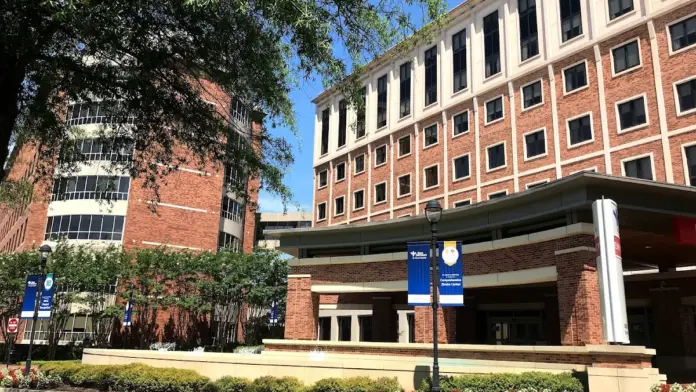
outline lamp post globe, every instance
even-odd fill
[[[428,221],[432,224],[436,224],[440,221],[442,214],[442,208],[437,200],[431,200],[426,203],[425,209],[425,214]]]

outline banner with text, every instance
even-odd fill
[[[430,294],[430,245],[426,242],[415,242],[413,243],[408,243],[408,260],[407,264],[408,272],[408,304],[412,306],[425,306],[430,305],[431,301]]]
[[[461,243],[456,241],[445,241],[439,243],[439,270],[440,302],[441,306],[464,306],[463,285],[463,256],[461,250]]]
[[[130,326],[132,325],[133,313],[133,292],[132,289],[129,298],[129,300],[127,301],[124,313],[123,326]]]
[[[25,290],[22,307],[21,316],[22,319],[31,319],[34,315],[35,304],[38,287],[39,275],[28,275],[26,281]],[[54,274],[47,274],[44,279],[39,302],[38,319],[46,319],[50,318],[54,291]]]

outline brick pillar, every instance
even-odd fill
[[[433,314],[432,307],[428,306],[419,306],[415,308],[415,338],[417,343],[433,343]],[[444,308],[440,307],[438,310],[438,342],[443,343],[455,343],[456,325],[456,308],[450,307]]]
[[[285,339],[296,340],[316,340],[318,316],[319,312],[319,295],[311,292],[311,275],[289,275],[285,323]]]
[[[587,249],[579,249],[574,252],[561,254],[556,256],[556,264],[558,276],[557,286],[561,345],[580,346],[590,344],[604,344],[601,318],[598,275],[596,265],[596,252],[591,248]]]
[[[393,302],[391,297],[373,297],[372,326],[372,341],[377,342],[398,342],[397,328],[398,329],[396,316],[397,316],[396,312],[393,308]]]

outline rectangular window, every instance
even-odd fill
[[[318,204],[317,209],[317,213],[318,221],[321,221],[326,219],[326,202]]]
[[[386,163],[387,152],[386,151],[386,145],[376,148],[375,151],[375,167],[382,165]]]
[[[331,317],[318,317],[318,340],[323,341],[331,341]]]
[[[364,86],[361,94],[363,99],[362,106],[357,112],[356,117],[356,139],[359,139],[365,136],[366,128],[365,124],[366,106],[367,90]]]
[[[386,126],[387,118],[387,74],[378,79],[377,84],[377,129]]]
[[[318,187],[320,189],[326,187],[328,184],[328,171],[326,170],[322,170],[324,171],[319,172]]]
[[[322,111],[322,121],[321,125],[322,129],[321,136],[321,155],[324,155],[328,153],[329,141],[329,125],[330,113],[328,108]]]
[[[524,136],[525,140],[525,151],[526,153],[525,158],[529,159],[530,158],[546,154],[546,149],[545,132],[542,128],[542,130],[527,134]]]
[[[505,151],[505,147],[502,143],[494,146],[488,147],[487,151],[488,159],[488,170],[499,168],[505,166],[506,162]]]
[[[338,341],[351,341],[351,316],[341,316],[337,317],[338,325]]]
[[[452,36],[453,60],[453,92],[455,93],[464,89],[467,87],[467,82],[466,35],[466,29],[460,31]]]
[[[471,200],[462,200],[454,203],[454,206],[455,208],[460,207],[471,205]]]
[[[355,174],[359,174],[365,171],[365,156],[363,153],[362,155],[355,157],[355,169],[354,167]]]
[[[385,182],[375,185],[375,204],[378,204],[386,201],[386,182]]]
[[[696,186],[696,145],[693,146],[685,147],[685,157],[687,169],[686,175],[688,179],[687,183],[692,186]]]
[[[612,55],[614,68],[614,74],[618,74],[636,67],[641,64],[638,40],[632,42],[614,49],[612,51]]]
[[[425,189],[428,189],[439,185],[439,173],[438,166],[437,165],[426,168],[424,171],[424,175]]]
[[[671,37],[672,51],[676,51],[693,45],[696,43],[696,15],[669,26],[670,35]]]
[[[574,90],[587,86],[587,81],[586,64],[583,60],[583,62],[574,66],[567,68],[563,71],[564,75],[565,87],[565,92],[568,93]]]
[[[345,198],[346,197],[342,196],[335,199],[335,205],[334,214],[335,216],[339,216],[344,214],[344,204]]]
[[[359,341],[366,342],[372,342],[372,316],[358,316],[359,332]]]
[[[570,146],[577,144],[589,141],[593,139],[592,130],[591,117],[589,114],[582,117],[574,119],[575,120],[568,121],[568,127],[570,135]]]
[[[398,146],[399,150],[398,153],[399,157],[402,157],[407,155],[411,153],[411,135],[407,135],[407,136],[400,138],[398,142]]]
[[[438,143],[438,125],[434,124],[424,129],[424,147],[427,147]]]
[[[647,120],[645,108],[645,100],[643,96],[629,101],[621,103],[617,105],[617,112],[620,130],[625,131],[646,124]]]
[[[507,190],[506,190],[498,192],[494,193],[493,193],[489,195],[489,200],[491,200],[501,198],[507,196]]]
[[[453,122],[453,135],[456,136],[465,133],[469,131],[468,115],[468,111],[454,115]]]
[[[409,195],[410,195],[411,191],[411,179],[410,174],[406,175],[405,175],[398,178],[398,197]]]
[[[609,19],[613,20],[632,11],[634,9],[633,0],[608,0],[609,15]]]
[[[410,115],[411,99],[411,62],[406,62],[400,66],[400,118]]]
[[[347,104],[345,100],[341,100],[339,103],[339,118],[338,141],[338,147],[342,147],[346,144],[347,126]]]
[[[57,216],[48,217],[44,239],[53,241],[61,239],[76,239],[83,240],[87,239],[96,240],[121,241],[124,221],[124,216],[102,215],[57,215]]]
[[[469,155],[465,155],[454,159],[453,162],[454,169],[453,174],[455,180],[462,179],[470,176],[470,168]]]
[[[520,25],[520,38],[521,60],[524,61],[539,54],[538,41],[536,5],[535,0],[518,0],[518,10]]]
[[[562,37],[562,42],[565,42],[582,34],[582,21],[580,0],[560,0],[560,6]]]
[[[360,209],[364,207],[364,190],[360,190],[353,193],[353,209],[356,210]]]
[[[485,103],[486,115],[486,122],[487,124],[497,120],[503,118],[503,99],[501,95],[500,97],[493,99]]]
[[[677,111],[681,113],[696,109],[696,79],[695,79],[676,85],[676,91],[679,107]]]
[[[336,182],[341,181],[345,179],[346,172],[345,167],[345,162],[340,162],[342,163],[337,164],[335,169],[336,171]]]
[[[523,95],[523,108],[529,108],[536,105],[541,104],[543,100],[542,95],[542,88],[541,81],[537,81],[535,82],[523,87],[522,91]]]
[[[652,172],[651,157],[649,156],[644,157],[624,162],[624,168],[625,176],[630,177],[642,179],[653,180],[653,174]]]
[[[526,189],[531,189],[543,186],[549,182],[548,180],[538,182],[529,184],[526,185]]]
[[[498,74],[501,70],[500,52],[499,31],[498,11],[495,11],[483,18],[484,43],[485,59],[485,78]]]
[[[433,46],[433,47],[425,51],[424,57],[425,73],[425,107],[437,101],[437,46]]]

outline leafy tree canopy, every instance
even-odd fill
[[[295,130],[294,111],[288,92],[298,81],[318,74],[327,85],[342,81],[356,81],[363,64],[416,30],[405,5],[421,5],[428,20],[438,21],[444,10],[444,0],[327,0],[14,0],[0,2],[0,185],[5,181],[9,146],[34,141],[43,147],[41,162],[50,162],[69,133],[69,126],[63,119],[71,102],[120,102],[109,107],[106,115],[116,119],[111,132],[134,139],[135,149],[146,153],[126,165],[132,176],[143,176],[154,189],[159,177],[179,165],[202,165],[205,160],[247,169],[247,175],[261,179],[261,187],[287,198],[291,194],[282,181],[282,173],[293,160],[287,140],[273,136],[266,127],[251,139],[260,155],[226,142],[231,137],[231,119],[217,114],[229,110],[229,105],[216,90],[229,94],[266,115],[265,125],[285,125]],[[400,49],[426,36],[415,34],[413,39],[395,48]],[[337,56],[336,45],[345,47],[349,57]],[[351,83],[343,83],[349,97],[357,96],[351,90]],[[351,65],[354,78],[345,78]],[[362,100],[351,98],[358,106]]]

